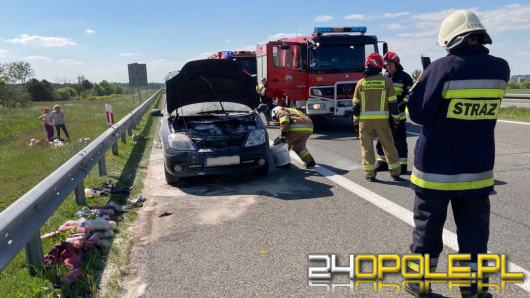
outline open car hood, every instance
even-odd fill
[[[203,59],[189,62],[185,64],[177,75],[166,81],[167,107],[168,114],[179,108],[186,105],[205,102],[217,102],[222,101],[239,103],[247,106],[253,109],[257,107],[259,102],[255,89],[256,83],[255,78],[242,71],[239,65],[235,62],[231,60],[217,59]]]

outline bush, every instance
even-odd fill
[[[53,88],[53,87],[48,81],[44,80],[39,81],[35,79],[30,79],[26,84],[26,88],[33,101],[48,101],[52,100]]]
[[[69,100],[76,97],[77,96],[77,92],[74,88],[70,87],[62,87],[64,88],[59,88],[55,90],[54,95],[54,99],[59,100]]]
[[[19,86],[9,85],[4,81],[0,79],[0,106],[8,108],[14,108],[18,106],[24,106],[30,99],[27,94],[23,92]]]

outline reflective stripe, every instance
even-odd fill
[[[394,102],[397,101],[397,96],[395,95],[393,96],[388,97],[388,101],[390,102]]]
[[[404,92],[404,88],[400,87],[396,87],[395,85],[394,90],[397,96],[402,96],[400,95]]]
[[[374,164],[371,164],[367,165],[363,165],[363,170],[368,171],[373,171],[375,170],[375,166]]]
[[[308,132],[312,133],[313,132],[313,128],[291,128],[291,126],[288,130],[288,131],[293,132]]]
[[[392,118],[397,119],[401,118],[400,117],[400,115],[398,114],[391,114]]]
[[[420,171],[414,168],[411,177],[411,182],[416,185],[423,188],[436,190],[447,191],[467,190],[484,188],[494,186],[493,171],[488,171],[480,173],[476,173],[449,175],[426,173]]]
[[[280,124],[286,123],[290,123],[290,117],[287,115],[288,116],[284,116],[280,118]]]
[[[307,151],[309,150],[306,149],[302,150],[299,154],[300,159],[302,159],[302,160],[307,157],[312,155]]]
[[[393,82],[394,87],[397,87],[403,89],[403,88],[405,85],[403,83]]]
[[[378,119],[388,119],[389,117],[389,112],[387,111],[371,111],[367,112],[361,112],[359,118],[359,119],[363,120]]]
[[[366,95],[364,91],[362,91],[361,94],[361,110],[363,113],[366,109]]]
[[[392,163],[390,164],[389,162],[388,167],[390,170],[400,168],[400,163],[398,162],[394,163]]]
[[[407,165],[408,163],[408,162],[407,158],[400,158],[400,165]]]
[[[400,113],[399,118],[401,120],[406,120],[407,118],[407,117],[406,113]]]
[[[419,178],[430,181],[435,182],[445,183],[458,182],[463,182],[478,181],[486,179],[493,178],[493,172],[492,170],[479,173],[466,173],[462,174],[450,175],[431,173],[426,173],[419,170],[415,168],[413,170],[413,174]]]
[[[380,105],[380,111],[384,111],[385,109],[386,94],[386,90],[384,90],[381,92]]]
[[[294,113],[292,114],[300,115],[298,116],[304,115],[304,113],[294,108],[289,108],[289,112]]]
[[[359,104],[361,102],[358,98],[354,97],[353,98],[352,102],[355,104]]]
[[[506,87],[506,82],[502,80],[456,80],[445,82],[442,94],[442,98],[448,99],[455,98],[501,98],[504,96]]]

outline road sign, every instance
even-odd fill
[[[134,87],[144,87],[148,85],[147,77],[146,64],[131,63],[133,64],[128,64],[129,86]]]
[[[106,120],[109,127],[113,125],[114,123],[114,116],[111,104],[105,104]]]

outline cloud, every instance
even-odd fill
[[[511,31],[516,31],[530,29],[530,4],[525,5],[513,4],[514,5],[509,5],[493,10],[478,12],[479,17],[488,31],[500,32]]]
[[[389,24],[385,26],[387,29],[395,31],[399,30],[403,30],[407,28],[406,27],[400,24],[394,23],[393,24]]]
[[[23,59],[36,62],[52,63],[52,59],[48,57],[44,56],[34,55],[30,56],[27,56]]]
[[[270,35],[269,34],[268,39],[269,41],[278,40],[286,38],[290,38],[295,37],[299,34],[296,33],[278,33]]]
[[[226,43],[230,43],[233,41],[230,39],[226,39],[225,41]]]
[[[60,59],[55,61],[58,63],[56,64],[68,66],[79,65],[83,64],[82,62],[70,59]]]
[[[88,35],[92,35],[96,33],[96,31],[92,29],[89,29],[89,28],[85,30],[85,34]]]
[[[6,42],[14,44],[19,44],[28,45],[36,47],[62,47],[73,46],[78,45],[74,41],[69,38],[61,37],[57,37],[49,36],[49,37],[34,35],[22,34],[18,37],[6,40]]]
[[[122,57],[130,57],[137,56],[141,55],[139,53],[127,52],[122,52],[124,53],[120,53],[119,56]]]
[[[402,17],[410,15],[410,12],[406,11],[402,12],[392,13],[385,13],[383,16],[383,18],[393,18]]]
[[[334,17],[327,15],[318,15],[320,16],[316,16],[314,19],[315,22],[325,23],[330,21],[334,19]]]
[[[360,14],[350,14],[352,15],[345,16],[344,19],[349,20],[364,20],[366,17],[364,15]]]
[[[4,58],[8,56],[9,55],[9,51],[4,49],[0,49],[0,58]]]

